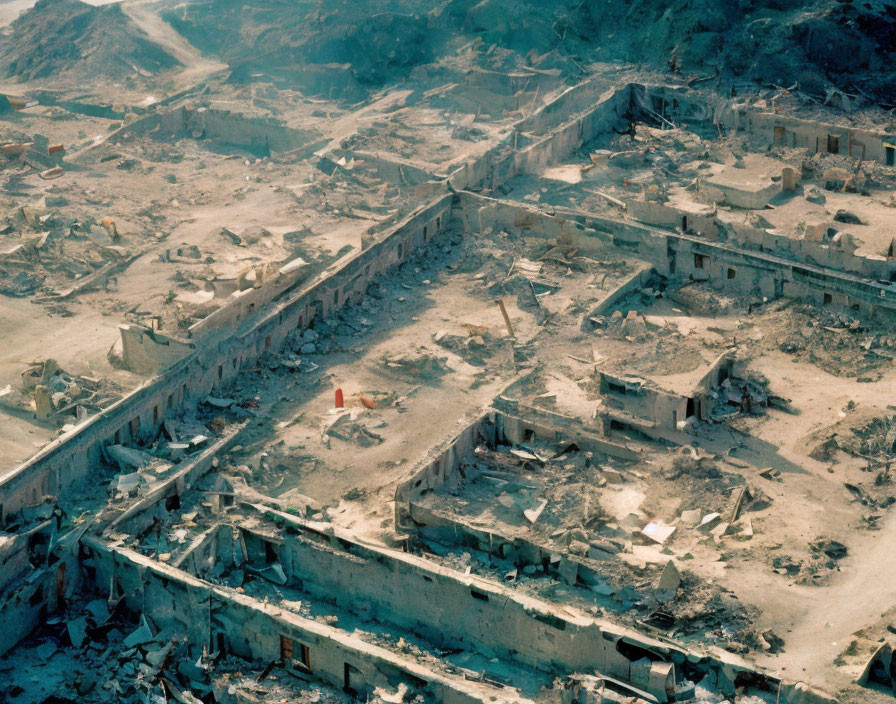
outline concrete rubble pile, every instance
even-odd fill
[[[708,0],[446,0],[426,6],[418,0],[203,0],[86,4],[80,0],[18,0],[0,8],[0,279],[0,704],[355,704],[884,704],[896,687],[896,568],[888,557],[896,520],[896,236],[896,126],[891,95],[896,59],[896,16],[883,0],[713,3]]]
[[[117,399],[120,393],[114,384],[107,380],[69,374],[58,366],[56,360],[49,359],[35,363],[22,373],[22,387],[16,390],[10,385],[0,391],[0,403],[11,409],[25,411],[32,414],[39,422],[51,421],[60,426],[82,422],[90,415],[97,412]]]

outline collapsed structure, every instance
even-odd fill
[[[5,465],[0,472],[0,650],[11,664],[1,691],[11,702],[46,701],[59,694],[23,683],[37,657],[100,669],[72,684],[84,701],[261,701],[266,696],[352,698],[387,701],[717,701],[815,703],[891,696],[889,585],[863,608],[845,608],[855,581],[888,578],[879,566],[891,524],[890,466],[896,451],[888,393],[896,350],[896,251],[892,233],[896,135],[797,117],[752,97],[726,100],[687,85],[590,77],[570,86],[549,70],[507,74],[442,66],[354,110],[270,91],[264,99],[234,99],[244,110],[215,107],[202,86],[137,112],[103,111],[70,101],[54,109],[92,117],[107,133],[90,140],[33,135],[61,125],[11,95],[20,133],[0,147],[29,199],[11,210],[3,236],[18,243],[0,254],[5,301],[44,306],[48,317],[9,332],[10,347],[41,360],[24,366],[18,351],[2,358]],[[139,205],[115,190],[97,192],[89,180],[121,171],[145,198]],[[280,100],[292,107],[276,120],[260,105]],[[112,312],[102,317],[76,305],[81,300]],[[175,189],[156,201],[163,180]]]

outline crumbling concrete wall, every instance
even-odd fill
[[[224,569],[229,569],[234,565],[235,531],[232,526],[224,524],[214,526],[200,534],[176,560],[171,563],[172,567],[182,569],[194,576],[199,577],[216,565],[221,565]]]
[[[78,567],[78,536],[69,536],[58,541],[54,521],[46,521],[16,535],[0,537],[0,656],[12,648],[36,628],[45,622],[49,614],[63,612],[67,602],[75,592],[81,589],[81,576]]]
[[[718,108],[716,99],[691,88],[680,86],[631,84],[631,116],[634,121],[667,127],[683,124],[691,127],[712,125],[716,120]]]
[[[513,202],[496,200],[464,191],[461,196],[463,222],[468,230],[483,232],[495,227],[515,228],[577,246],[586,252],[619,255],[620,250],[634,257],[651,262],[659,273],[668,277],[683,276],[711,282],[738,295],[756,295],[770,300],[781,296],[856,309],[867,315],[896,313],[896,290],[869,277],[837,270],[840,260],[828,261],[830,267],[811,264],[801,265],[792,259],[760,251],[743,249],[732,243],[716,241],[565,208],[557,208],[553,215]]]
[[[311,676],[340,688],[346,685],[344,678],[347,664],[352,670],[351,686],[362,696],[372,695],[374,687],[386,687],[391,692],[403,681],[447,704],[477,704],[486,699],[475,684],[449,679],[410,660],[356,638],[343,631],[270,604],[263,603],[229,588],[214,586],[177,569],[156,562],[128,549],[110,548],[96,538],[87,538],[85,567],[100,593],[105,593],[110,583],[123,595],[128,609],[137,614],[146,614],[156,628],[173,627],[179,635],[186,636],[197,657],[204,647],[209,653],[222,649],[253,662],[266,663],[283,660],[281,637],[293,643],[294,660],[285,662],[285,667],[297,669],[304,676]],[[307,647],[308,668],[298,663],[301,644]]]
[[[402,553],[350,543],[346,538],[309,534],[292,537],[287,535],[279,548],[281,560],[291,579],[300,583],[304,591],[353,612],[362,611],[370,616],[422,635],[436,645],[476,650],[483,646],[498,655],[547,672],[557,670],[568,672],[597,670],[628,682],[633,681],[633,660],[617,650],[617,642],[623,638],[642,653],[649,652],[667,661],[684,659],[684,653],[645,636],[582,616],[573,616],[554,606],[524,597],[488,581],[465,576]],[[661,677],[659,689],[637,681],[664,700],[666,680]]]
[[[778,234],[762,229],[739,223],[729,223],[725,225],[728,233],[728,242],[747,248],[778,254],[816,265],[856,274],[875,280],[889,280],[896,271],[896,260],[888,259],[885,252],[875,255],[855,255],[856,246],[849,234],[844,232],[839,234],[847,236],[834,243],[811,240],[808,232],[801,237]],[[833,221],[830,226],[837,230],[841,225]]]
[[[640,379],[625,378],[602,371],[597,371],[598,381],[603,403],[609,409],[615,409],[651,425],[676,430],[678,423],[686,419],[688,398],[682,395],[657,388]]]
[[[541,237],[562,244],[576,247],[580,252],[592,257],[618,259],[622,253],[613,238],[597,231],[589,231],[576,219],[550,215],[537,209],[512,202],[498,200],[463,191],[460,195],[461,208],[459,213],[466,230],[486,236],[493,231],[500,230],[519,231],[530,237]],[[633,267],[647,269],[649,265],[626,256]]]
[[[182,359],[193,351],[195,345],[160,334],[144,327],[128,324],[121,324],[119,328],[122,346],[122,362],[126,369],[141,375],[153,375],[171,366]]]
[[[715,239],[719,233],[715,220],[715,215],[711,213],[699,213],[691,212],[654,202],[637,199],[628,199],[625,201],[626,207],[626,214],[633,219],[644,223],[673,229],[680,228],[685,231],[692,231],[697,234],[705,236],[711,239]]]
[[[565,208],[557,208],[555,215],[543,215],[565,221],[573,221],[583,226],[583,236],[609,237],[615,245],[653,263],[657,271],[664,276],[686,276],[699,280],[706,280],[738,294],[753,294],[770,298],[782,296],[795,299],[830,303],[858,310],[868,316],[881,315],[892,317],[896,312],[896,288],[872,279],[848,272],[796,261],[766,252],[743,249],[727,242],[716,242],[672,231],[660,230],[636,223],[623,221]]]
[[[401,187],[412,187],[438,179],[445,179],[446,175],[433,172],[431,165],[391,155],[387,158],[370,152],[357,150],[334,151],[334,156],[340,154],[347,160],[355,159],[354,169],[368,171],[375,174],[380,179],[397,185]]]
[[[168,111],[150,114],[131,123],[119,131],[119,138],[131,132],[138,134],[157,134],[167,137],[191,137],[197,139],[208,139],[243,148],[256,154],[263,155],[293,151],[313,143],[320,136],[315,131],[294,128],[272,118],[252,117],[233,112],[202,107],[196,108],[183,106]]]
[[[545,71],[524,67],[513,73],[492,71],[477,67],[466,70],[460,70],[442,65],[436,67],[430,64],[415,67],[412,72],[412,80],[450,86],[429,100],[432,107],[463,113],[488,115],[500,120],[510,113],[526,111],[536,100],[539,95],[543,95],[563,84],[563,77],[560,72]]]
[[[583,144],[589,142],[597,136],[608,132],[629,114],[631,101],[630,90],[628,86],[620,89],[614,88],[604,92],[592,108],[553,131],[550,135],[515,153],[512,175],[523,173],[538,173],[568,156]]]
[[[727,128],[748,132],[769,144],[806,149],[810,154],[821,153],[834,153],[847,155],[861,161],[874,161],[887,164],[888,158],[896,158],[896,138],[885,133],[823,123],[779,114],[760,111],[744,106],[731,106],[719,112],[718,122]],[[888,147],[894,149],[894,157],[888,157]]]
[[[713,192],[713,199],[737,208],[752,210],[759,210],[765,208],[769,201],[782,191],[781,182],[772,182],[761,188],[752,188],[718,182],[711,177],[705,181],[708,188],[704,187],[704,193]]]
[[[692,416],[705,420],[709,418],[715,405],[712,395],[724,379],[731,378],[734,361],[734,351],[726,350],[713,360],[691,389],[683,389],[679,392],[660,388],[643,380],[625,378],[602,371],[596,371],[605,407],[620,410],[624,413],[647,422],[654,427],[675,431],[679,430],[679,424]],[[612,410],[609,415],[617,417]]]
[[[763,259],[754,259],[742,256],[735,250],[707,246],[696,240],[677,240],[668,242],[669,260],[668,274],[688,277],[696,281],[707,281],[722,286],[733,293],[762,296],[770,300],[782,294],[781,282],[787,273],[785,269]]]
[[[296,291],[287,291],[236,327],[216,331],[206,336],[194,352],[110,407],[55,440],[29,460],[0,478],[0,519],[18,511],[22,506],[36,503],[45,496],[58,496],[64,487],[87,474],[90,467],[102,460],[102,447],[113,444],[132,444],[156,436],[166,415],[191,404],[230,383],[247,364],[252,364],[262,355],[276,352],[293,330],[305,328],[317,316],[325,316],[364,295],[370,280],[405,260],[413,251],[428,244],[446,230],[452,207],[452,195],[446,194],[419,208],[403,220],[379,235],[361,252],[351,253]]]
[[[527,409],[526,417],[511,412],[490,410],[451,439],[435,447],[414,470],[408,479],[397,485],[395,495],[395,527],[413,526],[409,521],[412,504],[434,489],[442,487],[456,488],[464,482],[460,467],[464,459],[479,443],[494,446],[501,443],[514,445],[535,440],[557,442],[573,433],[580,447],[623,459],[637,459],[638,453],[592,434],[581,428],[573,428],[576,420],[541,410]],[[514,411],[519,408],[518,402],[502,397],[495,402]]]
[[[734,350],[726,350],[718,355],[708,366],[706,372],[695,384],[694,393],[706,395],[710,393],[715,389],[726,379],[732,379],[736,355]]]
[[[411,478],[397,485],[395,497],[396,526],[404,525],[407,518],[407,507],[413,499],[441,486],[457,487],[462,483],[463,479],[459,472],[460,460],[484,439],[490,438],[493,443],[498,441],[496,419],[490,412],[468,426],[457,436],[437,447],[430,453],[430,457],[412,474]]]
[[[307,268],[301,258],[289,262],[267,275],[256,269],[256,285],[242,290],[237,289],[230,296],[226,303],[206,317],[190,326],[189,333],[191,337],[200,337],[214,330],[233,327],[248,316],[300,286],[307,278]]]
[[[625,280],[605,295],[592,310],[583,317],[582,329],[591,329],[587,321],[589,317],[609,315],[618,303],[634,293],[643,289],[654,274],[654,269],[648,265],[643,265]]]
[[[13,470],[0,480],[0,521],[19,511],[22,506],[36,504],[45,497],[58,496],[65,487],[87,475],[91,467],[102,461],[104,445],[133,444],[155,436],[167,414],[190,405],[231,381],[246,364],[253,363],[260,355],[277,350],[291,331],[308,325],[315,315],[325,315],[362,295],[371,279],[403,261],[417,248],[425,245],[444,231],[451,213],[452,198],[448,195],[437,198],[382,234],[362,253],[348,256],[294,295],[273,304],[267,314],[260,313],[258,321],[241,329],[210,335],[196,351],[132,393],[53,442],[27,462]],[[9,600],[1,618],[16,626],[7,629],[4,645],[9,648],[34,628],[47,602],[45,592],[29,602],[34,594],[18,590],[5,593]],[[178,475],[178,483],[189,484],[189,466],[186,474]],[[164,492],[179,490],[166,484]]]
[[[636,461],[642,458],[638,450],[611,440],[598,434],[595,429],[583,426],[580,419],[563,415],[557,412],[522,403],[518,400],[503,395],[493,400],[493,408],[498,411],[496,422],[500,435],[509,443],[517,445],[535,440],[560,443],[573,440],[583,451],[589,451],[627,461]]]
[[[453,188],[460,191],[472,188],[496,188],[517,174],[538,171],[566,158],[578,147],[617,124],[630,113],[630,87],[609,89],[582,112],[552,130],[545,136],[533,140],[526,127],[547,127],[553,124],[554,116],[563,112],[563,107],[575,104],[580,97],[578,92],[565,92],[521,122],[516,130],[482,155],[468,161],[451,174],[449,181]]]
[[[597,77],[582,82],[568,88],[555,98],[519,122],[516,126],[517,132],[538,135],[547,134],[558,126],[568,122],[569,116],[588,111],[601,100],[602,95],[607,89],[607,84],[605,78]],[[627,86],[620,90],[630,90]]]

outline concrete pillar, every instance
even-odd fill
[[[782,170],[782,187],[784,191],[794,191],[799,182],[797,171],[791,167],[784,167]]]
[[[39,420],[47,419],[51,414],[53,410],[49,386],[39,385],[35,387],[33,396],[35,401],[36,417]]]

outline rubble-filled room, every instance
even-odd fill
[[[882,704],[896,697],[896,570],[888,552],[896,531],[896,138],[896,14],[887,2],[700,2],[535,0],[243,0],[14,0],[0,7],[0,702],[12,704],[353,704]]]

